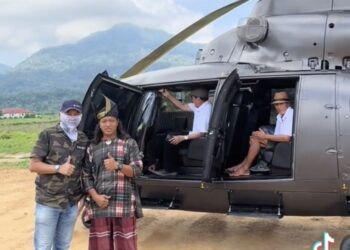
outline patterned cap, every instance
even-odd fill
[[[97,119],[99,120],[107,116],[111,116],[117,118],[119,114],[117,104],[116,104],[111,100],[105,96],[104,95],[105,100],[105,104],[97,113]]]

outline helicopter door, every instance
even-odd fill
[[[349,187],[350,185],[350,170],[349,166],[350,158],[350,85],[348,84],[350,80],[350,73],[338,73],[336,82],[337,86],[337,109],[338,131],[337,140],[338,148],[337,153],[339,165],[339,174],[340,180],[342,184],[343,194],[349,197],[350,193]],[[347,205],[348,210],[350,210],[350,204],[348,200]]]
[[[213,107],[211,120],[209,126],[207,140],[207,151],[204,160],[204,169],[202,181],[206,182],[210,182],[214,168],[215,169],[221,168],[222,161],[220,152],[222,152],[223,140],[222,132],[225,128],[225,118],[229,108],[232,99],[239,89],[240,85],[239,81],[239,77],[235,69],[224,82],[218,85],[219,91],[216,95],[215,102]]]
[[[90,85],[90,86],[83,100],[83,109],[82,130],[87,134],[89,138],[93,137],[94,130],[97,123],[96,113],[103,107],[105,100],[105,96],[112,100],[112,101],[118,105],[119,119],[121,120],[126,131],[131,134],[133,117],[139,105],[141,99],[143,95],[143,91],[139,88],[127,84],[110,77],[106,74],[102,73],[97,75]]]
[[[337,153],[336,124],[336,111],[337,109],[335,97],[336,90],[335,85],[335,75],[313,75],[311,76],[303,76],[300,83],[300,93],[298,107],[298,111],[295,132],[295,171],[294,175],[296,180],[311,180],[315,181],[334,180],[338,180]]]

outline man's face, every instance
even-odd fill
[[[286,110],[287,110],[289,105],[288,102],[283,102],[285,103],[278,103],[274,104],[274,106],[278,114],[283,115],[285,114]]]
[[[203,102],[204,101],[200,99],[200,97],[194,95],[190,96],[192,97],[192,101],[196,108],[197,106],[197,108],[200,107]]]
[[[118,124],[118,120],[114,117],[110,116],[107,116],[103,118],[99,121],[100,128],[104,136],[111,137],[115,137],[116,135],[117,128]]]

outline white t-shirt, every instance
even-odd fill
[[[206,133],[208,130],[210,117],[212,109],[212,105],[210,102],[206,101],[201,106],[197,108],[193,103],[188,103],[188,105],[190,108],[194,113],[194,117],[192,131],[189,133],[199,132]]]
[[[283,116],[283,118],[279,113],[277,116],[276,126],[275,128],[274,135],[285,135],[292,136],[293,117],[293,109],[290,107],[288,107],[288,108]]]

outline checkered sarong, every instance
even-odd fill
[[[89,238],[89,250],[137,250],[136,222],[136,217],[132,217],[128,218],[92,218],[91,223]]]

